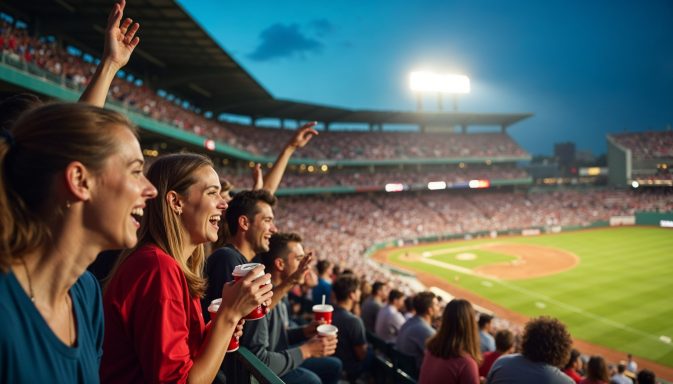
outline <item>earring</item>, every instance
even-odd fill
[[[66,200],[66,208],[69,209],[71,208],[71,202],[68,200]]]
[[[182,208],[177,208],[176,214],[177,212],[178,216],[181,216],[182,212]]]

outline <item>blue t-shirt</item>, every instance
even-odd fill
[[[7,273],[0,273],[0,383],[36,383],[40,382],[61,383],[99,383],[99,367],[102,354],[103,333],[103,311],[100,286],[91,273],[86,272],[81,276],[70,290],[77,327],[77,344],[74,348],[67,346],[55,335],[14,276],[11,271]]]
[[[312,290],[312,296],[314,304],[321,304],[323,294],[325,297],[325,303],[330,305],[331,291],[331,283],[321,277],[320,277],[316,286]]]

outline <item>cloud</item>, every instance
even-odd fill
[[[247,56],[254,61],[269,61],[277,58],[298,56],[302,57],[308,53],[321,53],[324,46],[323,43],[316,39],[303,33],[297,24],[286,25],[281,23],[275,23],[261,32],[260,36],[261,44]],[[327,20],[323,20],[327,23],[319,23],[323,32],[332,26]]]
[[[323,18],[324,19],[316,19],[309,22],[308,25],[311,30],[313,30],[318,37],[323,37],[328,35],[332,33],[336,29],[334,25],[328,20]]]

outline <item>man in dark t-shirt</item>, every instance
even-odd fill
[[[332,322],[338,329],[338,342],[335,356],[339,358],[343,364],[343,368],[347,375],[349,380],[353,381],[359,377],[363,372],[367,371],[373,357],[372,353],[368,351],[364,324],[362,320],[351,312],[354,306],[359,302],[361,293],[359,280],[354,274],[345,274],[338,277],[332,285],[332,291],[336,301],[333,314]]]
[[[386,299],[389,293],[389,288],[386,282],[377,281],[373,284],[371,296],[362,303],[361,316],[367,330],[373,333],[375,330],[376,319],[379,311],[384,305]]]
[[[202,300],[202,308],[204,313],[204,317],[206,322],[211,318],[207,310],[211,301],[221,297],[222,288],[225,284],[233,279],[232,273],[237,265],[244,264],[249,262],[242,253],[240,253],[232,243],[227,245],[214,251],[207,260],[205,267],[205,275],[208,280],[208,285],[205,297]]]
[[[269,240],[272,234],[278,232],[274,222],[273,206],[276,202],[276,198],[265,190],[241,191],[230,202],[225,214],[225,219],[231,235],[231,242],[227,246],[217,249],[208,257],[205,267],[205,275],[208,280],[208,286],[205,297],[202,301],[202,306],[206,322],[210,318],[207,309],[211,301],[220,297],[224,284],[233,280],[232,272],[237,265],[251,262],[256,254],[268,251],[269,247]]]
[[[221,297],[222,287],[227,283],[233,280],[232,272],[237,265],[253,262],[256,255],[269,251],[269,244],[271,236],[278,231],[274,222],[273,208],[277,199],[266,190],[240,191],[230,202],[225,214],[226,224],[231,235],[231,242],[227,245],[214,251],[207,259],[205,267],[205,275],[209,281],[205,297],[202,301],[202,308],[207,322],[210,318],[207,308],[211,301]],[[268,307],[273,308],[290,290],[307,271],[313,258],[309,253],[301,262],[296,273],[273,287],[273,297]]]

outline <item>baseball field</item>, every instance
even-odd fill
[[[568,325],[574,338],[616,351],[622,356],[631,353],[641,358],[673,368],[673,230],[650,227],[617,227],[526,237],[508,237],[428,244],[384,251],[376,256],[402,268],[416,272],[419,279],[428,285],[443,286],[448,291],[472,293],[479,303],[493,304],[509,313],[522,315],[522,318],[543,315],[558,317]]]

